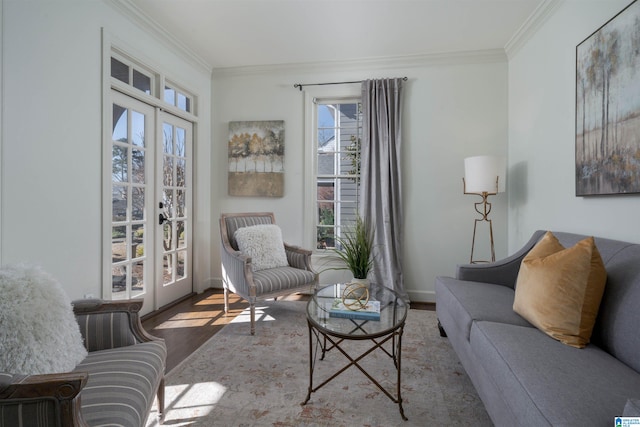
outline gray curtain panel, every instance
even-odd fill
[[[361,170],[362,200],[360,207],[361,216],[371,223],[375,228],[375,248],[374,277],[375,281],[395,290],[408,302],[409,298],[404,288],[402,266],[401,268],[403,233],[403,210],[401,176],[401,142],[402,94],[403,79],[399,78],[392,79],[368,80],[362,81],[363,129]]]

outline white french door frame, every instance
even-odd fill
[[[116,299],[143,298],[142,315],[156,310],[193,291],[193,280],[193,138],[194,123],[164,111],[158,106],[153,106],[115,89],[110,89],[108,98],[105,137],[103,144],[103,276],[102,298],[109,300]],[[114,184],[113,173],[114,145],[129,152],[128,157],[133,157],[131,153],[141,147],[132,145],[133,125],[130,118],[133,113],[145,116],[144,137],[144,182],[133,183],[132,160],[127,161],[128,182]],[[175,206],[170,213],[160,203],[167,188],[163,171],[168,158],[174,165],[183,160],[182,177],[185,181],[182,188],[172,181],[169,188],[177,201],[179,191],[185,204],[179,211]],[[126,133],[129,142],[113,142],[114,122],[114,104],[126,108],[128,116]],[[114,222],[114,187],[123,187],[126,201],[126,219]],[[132,196],[132,188],[141,189],[144,196],[144,216],[134,215]],[[166,142],[163,127],[167,124],[173,128],[171,153],[165,153]],[[125,290],[114,294],[114,271],[118,270]],[[115,245],[121,245],[124,258],[114,262]],[[134,232],[136,228],[144,229],[142,241],[134,241]],[[179,130],[182,130],[183,149],[177,152]],[[171,173],[174,181],[179,174],[177,165]],[[167,215],[168,221],[164,224],[160,223],[160,215]],[[169,227],[172,235],[165,239],[165,231]],[[137,286],[138,277],[142,277],[143,287]],[[123,236],[114,239],[115,231]],[[176,232],[179,223],[183,232]],[[169,240],[169,247],[164,246]]]
[[[157,239],[155,261],[156,271],[155,288],[156,309],[164,306],[191,292],[193,288],[193,177],[193,123],[156,108],[156,160],[155,199],[158,210],[155,223]]]

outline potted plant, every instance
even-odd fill
[[[351,271],[355,281],[366,283],[367,277],[373,266],[374,229],[364,220],[358,215],[354,228],[344,233],[342,237],[334,238],[340,247],[336,247],[333,251],[345,264],[345,268]]]

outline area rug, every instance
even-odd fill
[[[251,337],[247,313],[243,313],[169,373],[166,378],[165,426],[386,426],[434,426],[457,425],[491,426],[491,422],[474,388],[446,338],[439,337],[435,311],[409,310],[402,342],[402,394],[404,411],[409,421],[402,421],[398,407],[357,369],[353,366],[313,394],[306,405],[301,405],[307,394],[309,383],[309,341],[305,313],[306,301],[275,301],[257,309],[256,335]],[[394,395],[396,374],[392,359],[379,350],[365,357],[361,364]],[[349,362],[339,351],[329,351],[325,359],[315,362],[314,385],[318,384]],[[345,344],[350,353],[357,355],[370,344],[353,341]],[[154,405],[146,427],[158,426],[157,409]]]

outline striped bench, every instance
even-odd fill
[[[142,328],[138,314],[142,304],[142,300],[118,301],[85,300],[74,302],[74,311],[89,354],[72,372],[68,373],[29,376],[0,373],[0,425],[45,427],[52,426],[120,426],[125,427],[144,426],[156,395],[159,409],[164,407],[164,376],[166,357],[166,347],[163,340],[150,335]]]

